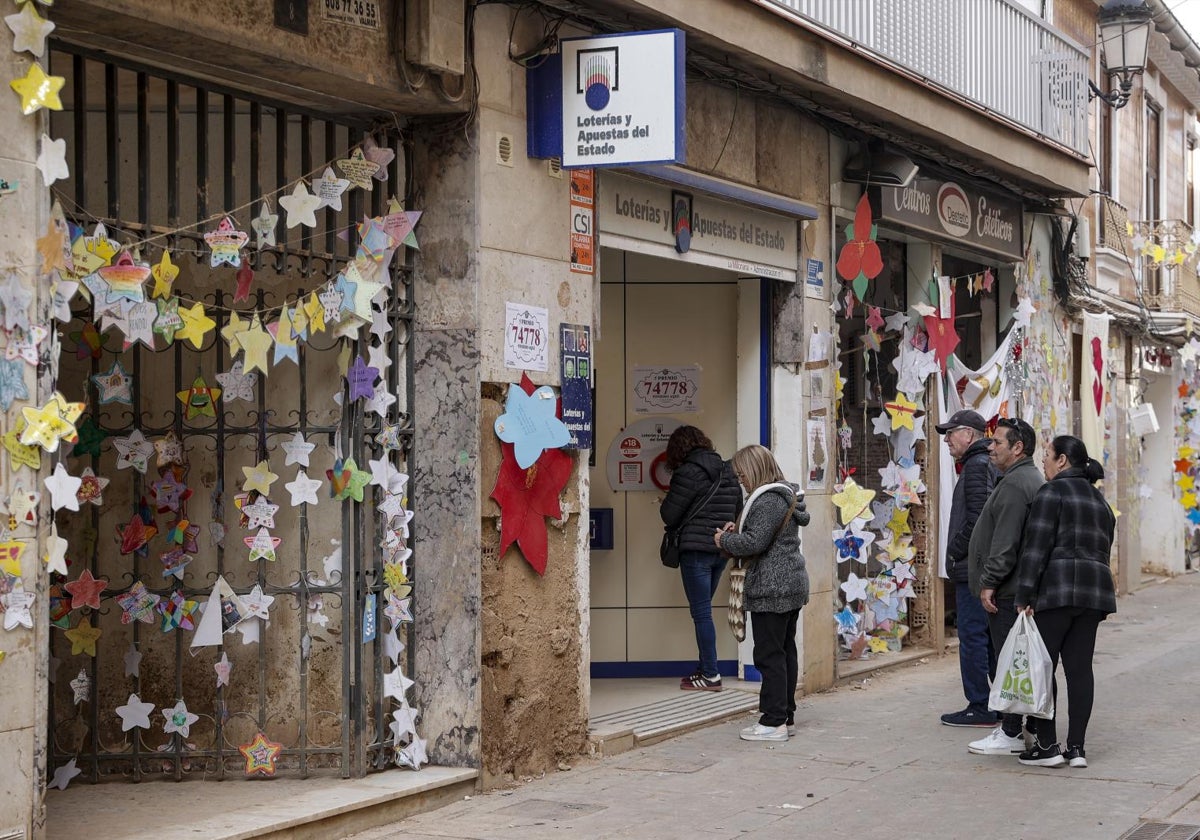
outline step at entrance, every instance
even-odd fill
[[[640,746],[648,745],[699,727],[740,715],[758,708],[758,694],[735,690],[726,690],[721,692],[680,692],[678,697],[595,717],[589,723],[589,738],[593,752],[597,754],[612,755]]]

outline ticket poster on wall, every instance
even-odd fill
[[[825,418],[808,418],[806,422],[806,443],[807,457],[806,490],[824,490],[827,486],[827,479],[830,461]]]
[[[522,303],[506,302],[504,342],[505,368],[539,371],[548,371],[549,322],[547,309]]]
[[[632,370],[631,385],[633,410],[639,414],[698,413],[699,409],[698,397],[701,385],[701,367],[697,365],[680,366],[635,366]]]
[[[580,449],[591,449],[593,444],[592,358],[590,348],[590,329],[588,325],[561,323],[560,328],[560,359],[562,420],[570,434],[570,442],[567,448]]]
[[[669,489],[670,473],[666,467],[666,449],[670,436],[683,423],[673,418],[642,418],[628,425],[615,436],[609,447],[606,463],[606,471],[610,487],[615,491],[642,491],[665,492]]]

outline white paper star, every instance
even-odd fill
[[[4,619],[3,626],[6,631],[10,631],[21,625],[29,630],[33,628],[31,608],[36,598],[35,592],[25,592],[19,584],[9,592],[0,595],[0,607],[3,607]]]
[[[389,658],[394,665],[398,664],[399,658],[405,648],[404,644],[400,640],[398,636],[399,626],[393,625],[390,630],[381,632],[385,655]]]
[[[157,315],[157,308],[154,302],[142,301],[130,305],[127,310],[123,332],[125,336],[124,348],[128,349],[136,344],[140,343],[152,351],[156,348],[153,328]]]
[[[340,544],[338,540],[331,540],[331,543],[335,546],[333,551],[323,559],[323,568],[326,579],[332,584],[338,583],[341,579],[342,555]]]
[[[377,337],[384,342],[393,330],[387,313],[374,308],[372,312],[372,325],[369,332]]]
[[[403,702],[408,688],[414,685],[414,681],[404,675],[401,668],[398,665],[393,671],[384,674],[384,694],[397,700]]]
[[[415,737],[411,744],[397,751],[396,758],[397,765],[410,767],[414,769],[419,769],[422,764],[428,763],[428,759],[426,753],[426,743],[425,739]]]
[[[153,703],[143,702],[135,693],[130,695],[125,705],[116,707],[115,711],[121,720],[123,732],[136,728],[149,729],[151,725],[149,717],[155,707]]]
[[[304,503],[318,505],[317,490],[323,485],[320,480],[309,478],[305,470],[301,469],[297,473],[294,480],[284,485],[291,495],[291,506],[295,507]]]
[[[381,380],[376,386],[371,398],[366,401],[366,410],[375,413],[386,420],[388,409],[391,405],[397,402],[397,397],[388,391],[386,380]]]
[[[303,434],[298,431],[281,445],[286,457],[284,466],[298,464],[306,467],[310,466],[309,457],[312,451],[316,448],[316,444],[307,442]]]
[[[872,420],[873,433],[877,435],[890,436],[891,432],[891,417],[885,411]]]
[[[1019,327],[1024,327],[1029,325],[1031,317],[1037,310],[1028,296],[1018,298],[1018,305],[1013,313],[1014,326]]]
[[[15,53],[27,51],[40,58],[44,55],[46,38],[57,25],[43,18],[37,13],[34,3],[29,2],[18,13],[9,15],[4,18],[6,24],[14,34],[12,48]]]
[[[33,290],[23,282],[18,274],[14,272],[9,274],[7,279],[0,287],[0,306],[3,310],[3,326],[5,330],[26,329],[29,324],[28,311],[33,299]]]
[[[370,471],[372,475],[369,485],[374,485],[386,489],[388,488],[390,481],[390,476],[398,472],[386,457],[378,459],[370,459],[368,462]]]
[[[251,226],[256,235],[256,248],[261,249],[265,246],[272,247],[276,245],[275,231],[279,218],[277,214],[272,214],[270,205],[265,200],[261,206],[259,215],[251,221]]]
[[[342,211],[342,195],[351,185],[349,180],[338,178],[331,167],[327,167],[322,177],[313,183],[314,191],[319,201],[317,208],[329,207],[337,211]]]
[[[274,515],[278,510],[280,506],[269,502],[264,497],[260,497],[254,504],[244,505],[241,510],[248,518],[247,528],[251,530],[258,528],[275,528]]]
[[[908,314],[902,311],[889,315],[885,320],[885,327],[887,331],[893,331],[902,332],[908,322]]]
[[[247,617],[251,617],[269,621],[269,610],[276,597],[264,594],[260,585],[256,584],[249,593],[241,598],[247,609]]]
[[[125,676],[131,676],[135,678],[139,676],[140,663],[142,655],[132,642],[123,657]]]
[[[403,495],[390,493],[386,495],[385,501],[377,505],[376,509],[378,513],[386,517],[386,522],[392,519],[403,514]]]
[[[78,674],[69,684],[73,692],[73,702],[77,705],[90,699],[91,681],[85,669],[81,669]]]
[[[72,299],[78,291],[80,285],[77,281],[60,279],[54,282],[52,289],[53,293],[52,307],[54,317],[61,322],[69,322],[73,316],[70,309],[70,304]]]
[[[67,575],[68,571],[65,554],[69,546],[68,541],[58,536],[56,523],[52,521],[50,535],[46,538],[44,559],[49,572]]]
[[[416,721],[419,716],[419,711],[405,704],[391,714],[394,722],[390,726],[394,740],[398,742],[408,735],[417,736]]]
[[[278,200],[279,205],[287,212],[286,228],[290,229],[302,224],[309,227],[316,227],[315,211],[320,205],[321,199],[309,192],[305,183],[301,180],[297,182],[293,194],[281,196]]]
[[[229,371],[216,374],[216,378],[222,387],[222,395],[225,400],[240,400],[252,402],[256,399],[255,391],[258,377],[256,372],[252,371],[248,373],[243,373],[243,360],[239,358],[231,366]]]
[[[69,178],[70,173],[66,158],[66,143],[64,139],[54,140],[43,133],[41,147],[36,163],[37,168],[41,171],[47,188],[58,180]]]
[[[79,511],[77,493],[82,484],[82,479],[69,474],[64,464],[60,462],[56,466],[54,472],[44,480],[44,485],[50,492],[51,508],[56,511],[64,508],[71,511]]]
[[[223,651],[220,660],[214,664],[214,670],[216,674],[218,687],[224,686],[228,686],[230,673],[232,667],[227,658],[227,653]]]
[[[165,720],[163,731],[167,734],[177,733],[186,739],[189,735],[191,725],[199,720],[199,715],[189,712],[183,699],[180,699],[174,707],[170,708],[165,707],[161,710]]]
[[[845,594],[847,603],[857,600],[866,599],[868,579],[860,578],[852,571],[846,581],[840,584],[840,588]]]
[[[54,788],[65,791],[70,781],[77,776],[81,774],[82,771],[76,767],[76,759],[73,758],[65,764],[59,767],[54,771],[52,780],[47,787]]]
[[[129,436],[122,438],[112,438],[117,452],[116,465],[118,469],[126,469],[131,467],[143,474],[146,474],[149,457],[154,454],[154,446],[148,442],[140,430],[134,430]]]
[[[386,376],[386,371],[392,363],[387,346],[372,346],[368,348],[368,367],[373,367],[379,370],[381,376]]]

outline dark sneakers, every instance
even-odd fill
[[[722,690],[722,684],[720,674],[712,678],[697,674],[681,679],[680,688],[684,690],[711,691],[718,692]]]
[[[940,719],[943,725],[958,727],[978,727],[995,728],[997,724],[997,714],[991,711],[981,711],[969,707],[958,712],[943,714]]]
[[[1081,746],[1072,746],[1067,749],[1063,756],[1071,768],[1084,768],[1088,767],[1084,748]]]
[[[1023,765],[1032,766],[1055,767],[1064,766],[1067,762],[1058,744],[1047,747],[1043,747],[1035,743],[1032,748],[1021,753],[1018,758],[1019,762]]]

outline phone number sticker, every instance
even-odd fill
[[[381,23],[380,3],[376,0],[320,0],[323,18],[329,21],[374,30],[379,30]]]
[[[658,414],[678,412],[695,413],[699,411],[698,395],[700,387],[701,369],[699,365],[667,367],[634,367],[632,380],[634,411],[640,414]]]

